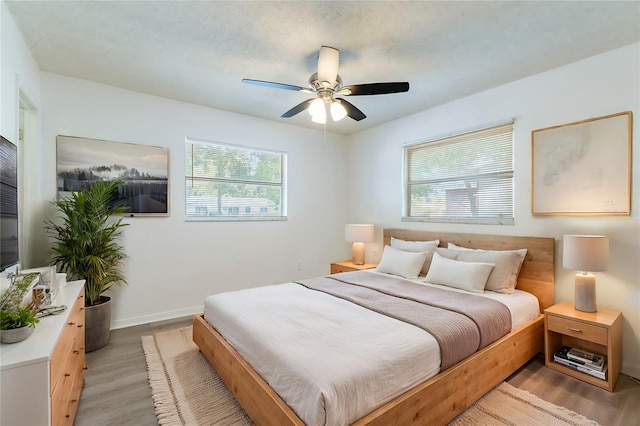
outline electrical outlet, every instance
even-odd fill
[[[303,263],[299,261],[298,261],[296,265],[298,271],[302,271],[303,269]]]

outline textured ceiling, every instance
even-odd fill
[[[215,1],[5,1],[41,70],[280,122],[321,129],[305,111],[292,118],[279,118],[282,113],[308,98],[309,94],[241,84],[242,78],[267,80],[307,87],[308,78],[316,69],[319,46],[329,45],[341,50],[339,73],[345,85],[389,81],[408,81],[411,87],[408,93],[348,98],[369,117],[359,123],[347,118],[334,124],[329,118],[326,131],[348,134],[587,57],[640,41],[640,1],[459,1],[385,2],[345,1],[337,2]]]

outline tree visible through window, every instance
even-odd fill
[[[242,219],[247,220],[270,220],[286,217],[286,154],[244,147],[186,139],[185,148],[186,217],[194,219],[226,220]]]
[[[405,213],[404,220],[513,224],[513,123],[512,123],[405,147]]]

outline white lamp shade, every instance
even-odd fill
[[[333,85],[336,80],[339,64],[339,50],[328,46],[322,46],[319,53],[318,64],[318,79],[322,85],[325,82],[327,86]]]
[[[608,237],[599,235],[565,235],[563,238],[563,264],[564,268],[583,271],[597,272],[606,270],[609,256],[609,241]]]
[[[371,224],[346,224],[345,227],[345,240],[349,242],[372,242],[374,238],[374,226]]]
[[[312,116],[312,121],[316,123],[322,124],[326,124],[326,112],[325,105],[323,100],[317,97],[311,104],[309,110]]]
[[[309,106],[308,111],[311,116],[322,113],[325,109],[324,102],[321,98],[317,98],[313,100]]]
[[[343,105],[338,100],[334,100],[331,104],[330,110],[332,118],[334,121],[338,121],[344,118],[347,114],[347,113]]]

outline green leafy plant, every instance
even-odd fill
[[[124,249],[118,242],[123,227],[128,224],[122,223],[122,217],[113,220],[113,216],[121,215],[127,210],[123,205],[111,203],[113,195],[123,181],[102,181],[93,184],[86,190],[72,193],[71,197],[53,202],[59,213],[57,219],[46,221],[46,228],[49,235],[55,240],[52,249],[54,253],[51,264],[70,274],[72,279],[85,279],[85,306],[100,304],[102,294],[115,285],[122,285],[128,283],[119,268],[125,256]]]
[[[37,301],[35,300],[25,305],[23,302],[25,296],[38,274],[36,272],[23,275],[19,275],[13,274],[9,275],[10,283],[9,287],[0,294],[0,329],[3,330],[15,329],[23,327],[34,327],[39,321],[36,316],[37,310]]]

